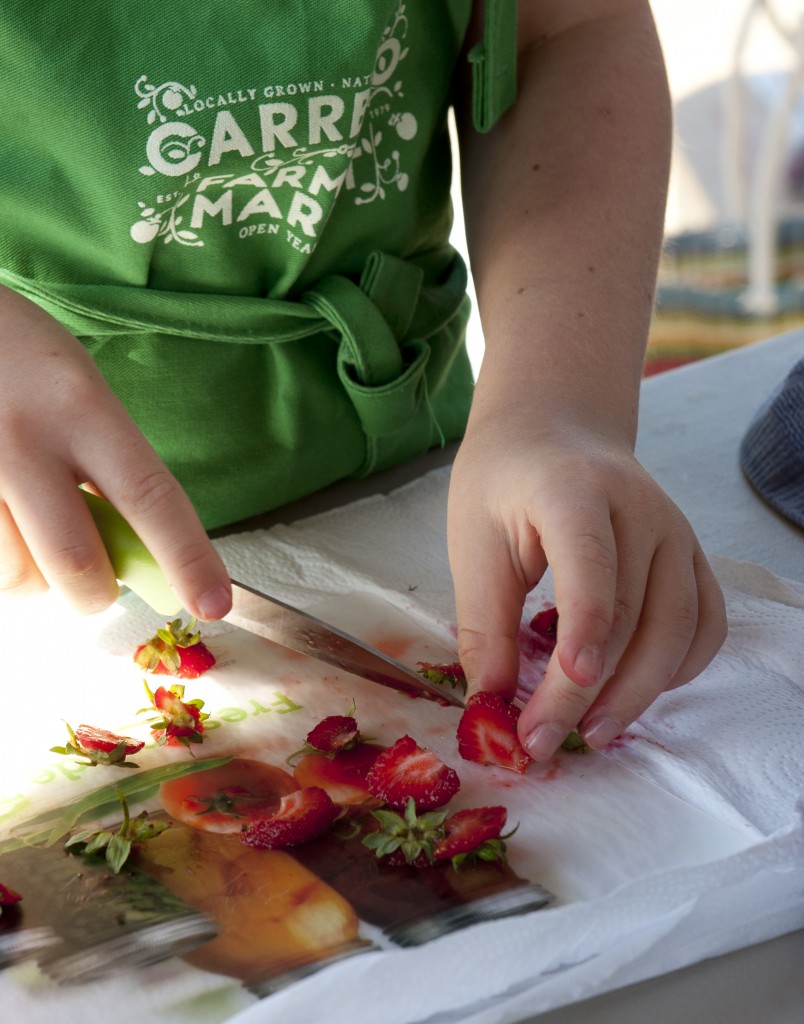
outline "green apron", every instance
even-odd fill
[[[0,280],[48,310],[80,339],[144,433],[183,484],[208,529],[273,508],[348,476],[372,473],[462,435],[473,379],[463,343],[468,310],[465,267],[448,242],[451,225],[448,113],[453,73],[469,18],[469,0],[327,0],[239,0],[229,4],[75,1],[55,5],[6,0],[0,20],[0,141]],[[474,52],[476,122],[484,130],[513,98],[513,4],[499,0],[488,6],[486,39]]]

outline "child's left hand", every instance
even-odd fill
[[[551,565],[559,614],[558,642],[543,681],[520,717],[520,737],[535,760],[547,761],[570,731],[578,727],[589,746],[602,748],[636,719],[664,691],[690,681],[711,661],[726,636],[726,619],[721,591],[687,520],[626,447],[564,422],[549,437],[542,427],[530,430],[511,416],[487,418],[467,434],[454,465],[449,498],[449,548],[456,593],[459,651],[472,690],[494,690],[514,695],[519,661],[517,638],[525,597]]]

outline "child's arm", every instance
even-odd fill
[[[470,127],[465,98],[458,108],[468,243],[486,347],[467,433],[455,463],[450,494],[450,555],[456,591],[460,654],[473,687],[512,692],[517,675],[517,630],[524,598],[550,564],[553,571],[560,619],[558,647],[539,690],[520,718],[520,733],[534,756],[545,761],[578,723],[591,746],[604,746],[664,690],[688,681],[707,665],[726,636],[722,596],[688,522],[633,457],[640,375],[652,306],[669,165],[670,111],[663,65],[647,0],[525,0],[519,4],[519,98],[490,134],[481,137]]]
[[[82,612],[96,612],[116,600],[117,587],[108,558],[77,484],[89,482],[117,506],[156,557],[188,611],[200,618],[217,618],[229,609],[228,574],[183,491],[137,428],[78,341],[40,307],[0,285],[0,573],[0,593],[26,594],[57,586]]]

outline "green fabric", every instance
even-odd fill
[[[178,476],[209,529],[282,504],[347,476],[374,472],[462,435],[473,385],[463,340],[468,311],[465,268],[447,242],[451,226],[449,141],[446,123],[452,76],[468,22],[469,0],[425,0],[239,0],[236,5],[75,0],[52,6],[5,0],[0,31],[0,280],[46,308],[82,341],[149,440]]]
[[[473,119],[475,127],[481,132],[488,132],[504,112],[515,102],[517,89],[516,75],[517,61],[516,38],[516,0],[485,0],[484,27],[484,38],[470,50],[469,58],[472,63],[473,85]]]

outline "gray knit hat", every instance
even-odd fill
[[[762,498],[783,515],[804,528],[804,357],[794,367],[754,416],[742,441],[740,449],[740,463],[744,474]]]

